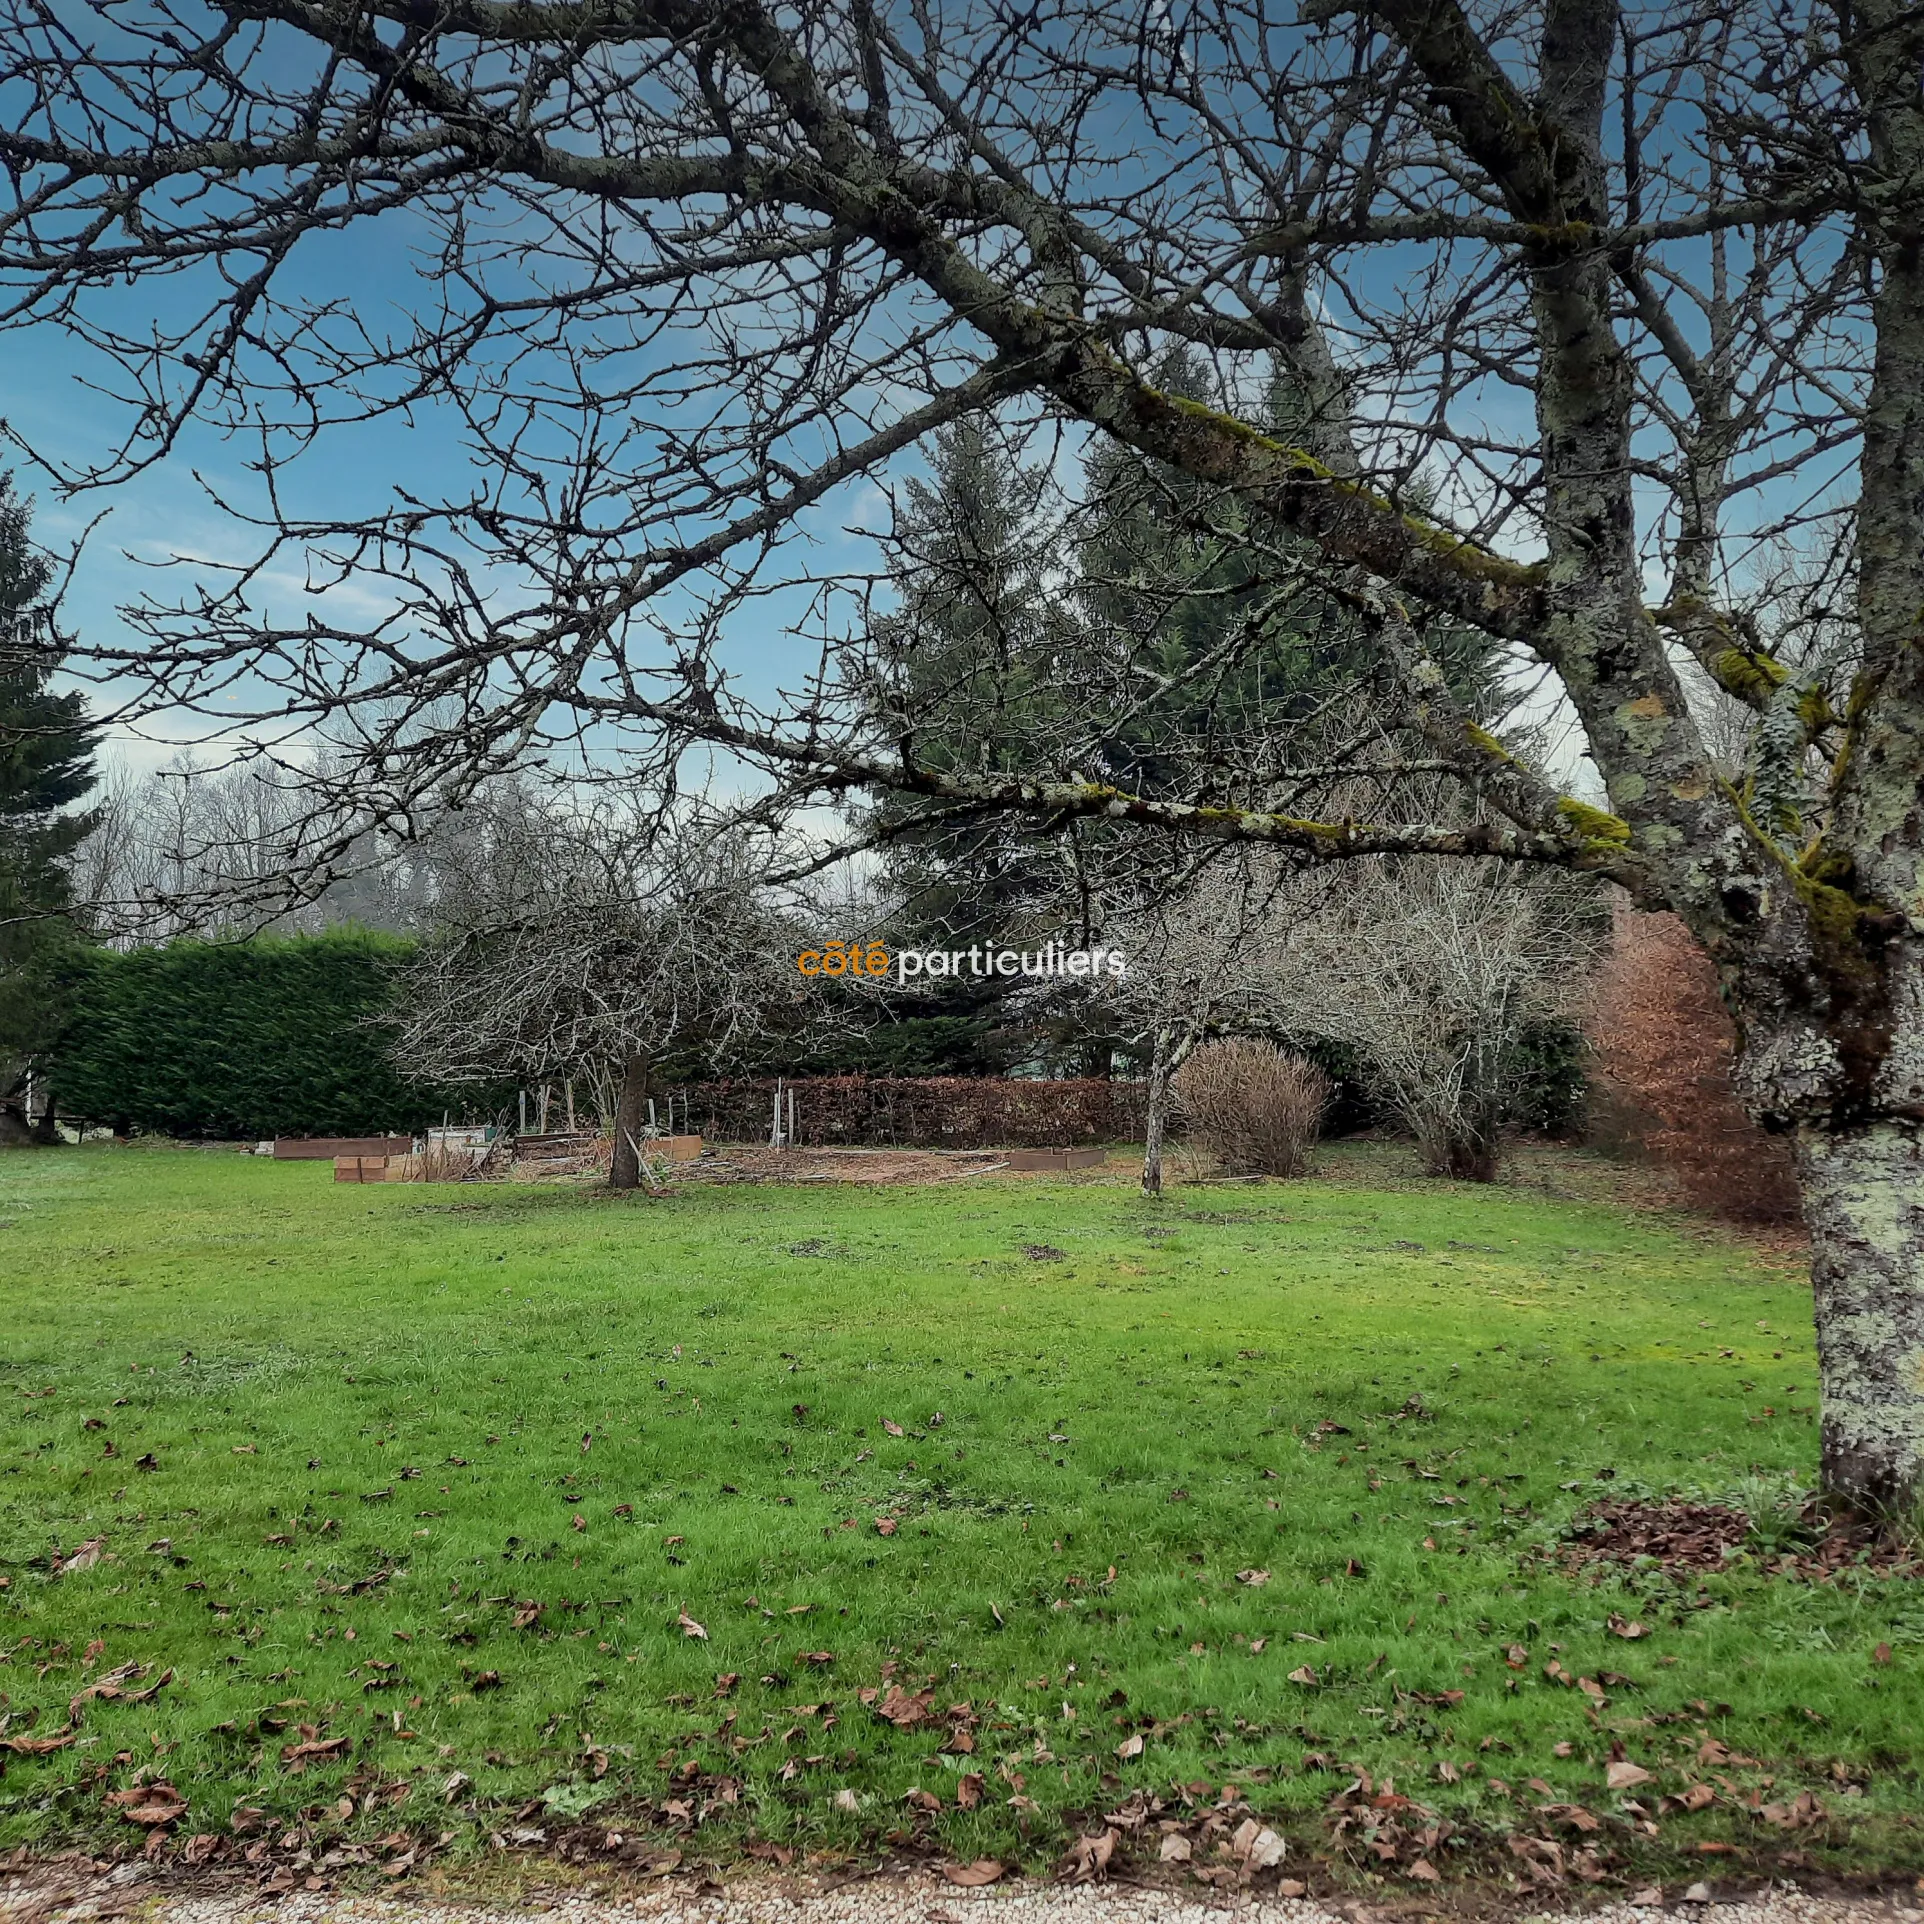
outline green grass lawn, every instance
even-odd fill
[[[498,1832],[703,1822],[687,1849],[724,1857],[752,1840],[851,1853],[886,1839],[1036,1865],[1136,1789],[1203,1804],[1230,1782],[1318,1876],[1402,1875],[1326,1809],[1357,1765],[1421,1802],[1402,1829],[1456,1825],[1425,1848],[1441,1867],[1509,1864],[1507,1836],[1545,1836],[1628,1878],[1728,1841],[1752,1861],[1912,1865],[1924,1610],[1904,1581],[1789,1582],[1748,1561],[1702,1580],[1574,1579],[1542,1552],[1586,1503],[1628,1491],[1704,1493],[1770,1518],[1816,1460],[1808,1290],[1792,1270],[1689,1222],[1507,1188],[1319,1181],[1183,1189],[1150,1206],[1119,1182],[1007,1181],[922,1189],[695,1187],[659,1202],[532,1186],[334,1186],[325,1167],[183,1151],[97,1149],[0,1157],[0,1758],[0,1846],[134,1837],[104,1800],[144,1771],[188,1799],[180,1834],[227,1831],[236,1804],[318,1836],[451,1831],[450,1857]],[[1795,1830],[1762,1819],[1804,1789],[1830,1814]],[[1613,1755],[1653,1774],[1631,1793],[1605,1788]],[[49,1558],[97,1538],[99,1560],[56,1576]],[[1695,1783],[1715,1796],[1697,1812],[1661,1803]],[[130,1663],[119,1697],[78,1694]]]

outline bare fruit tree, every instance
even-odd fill
[[[585,811],[535,803],[517,789],[480,806],[445,861],[436,927],[400,985],[397,1054],[410,1071],[450,1083],[587,1074],[615,1089],[611,1185],[628,1190],[640,1181],[644,1117],[651,1079],[663,1067],[717,1067],[798,1017],[794,933],[764,898],[761,870],[740,836],[663,835],[658,822],[628,820],[606,805]]]
[[[1344,1043],[1359,1051],[1366,1078],[1414,1135],[1430,1173],[1488,1182],[1496,1173],[1503,1129],[1512,1118],[1529,1074],[1522,1047],[1533,1024],[1575,1016],[1587,969],[1601,948],[1602,918],[1595,896],[1554,875],[1526,881],[1491,864],[1418,862],[1354,864],[1348,890],[1306,926],[1291,956],[1287,1001],[1300,1031]]]
[[[1793,1141],[1813,1248],[1828,1487],[1871,1506],[1924,1495],[1924,483],[1924,16],[1889,1],[1652,0],[1283,0],[1054,0],[1015,11],[965,0],[356,0],[5,0],[0,59],[0,316],[65,333],[78,368],[127,404],[125,436],[62,471],[72,489],[111,488],[231,431],[245,446],[229,504],[261,527],[255,555],[230,542],[90,646],[93,669],[147,707],[198,710],[280,742],[314,733],[350,746],[356,827],[406,825],[425,799],[560,746],[670,780],[691,742],[721,743],[800,796],[896,788],[969,812],[1092,817],[1265,843],[1320,863],[1373,854],[1466,855],[1592,871],[1682,918],[1715,962],[1744,1032],[1740,1079],[1752,1113]],[[1108,436],[1185,478],[1186,504],[1282,598],[1306,568],[1346,615],[1384,741],[1456,792],[1437,817],[1329,813],[1330,755],[1280,733],[1185,789],[1115,744],[1187,665],[1151,648],[1091,658],[1017,769],[927,760],[861,700],[868,570],[815,531],[943,423],[992,411],[1039,434]],[[1558,791],[1464,709],[1440,659],[1465,631],[1497,643],[1581,734],[1604,805]],[[1740,780],[1689,712],[1685,659],[1750,713]],[[434,422],[465,457],[440,484],[389,459],[403,423]],[[1212,397],[1170,393],[1156,377],[1178,344],[1213,362]],[[744,676],[738,636],[786,632],[789,666]],[[311,486],[303,457],[330,442],[343,455]],[[1842,635],[1813,665],[1801,635]]]

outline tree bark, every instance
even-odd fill
[[[1499,1142],[1496,1138],[1471,1129],[1457,1129],[1442,1135],[1426,1156],[1429,1173],[1454,1180],[1492,1183],[1496,1181],[1500,1162]]]
[[[1145,1126],[1145,1151],[1140,1190],[1145,1197],[1160,1197],[1163,1186],[1163,1155],[1169,1082],[1173,1071],[1171,1061],[1173,1036],[1169,1030],[1159,1027],[1155,1034],[1148,1074]]]
[[[1796,1141],[1805,1213],[1813,1244],[1812,1275],[1822,1397],[1821,1461],[1824,1488],[1862,1510],[1891,1517],[1910,1511],[1924,1487],[1924,1142],[1917,1122],[1884,1120],[1849,1130],[1805,1129]]]
[[[1163,1156],[1170,1088],[1175,1073],[1195,1050],[1199,1032],[1191,1026],[1179,1031],[1163,1026],[1155,1031],[1148,1077],[1145,1125],[1145,1152],[1141,1186],[1144,1197],[1160,1197],[1163,1184]]]
[[[650,1069],[649,1058],[638,1054],[627,1058],[623,1065],[616,1105],[610,1187],[617,1190],[632,1190],[639,1186],[641,1157],[640,1150]]]

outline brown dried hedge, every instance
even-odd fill
[[[882,1078],[842,1076],[796,1079],[782,1084],[795,1092],[797,1142],[807,1146],[882,1146],[967,1149],[994,1147],[1051,1147],[1142,1139],[1145,1095],[1142,1084],[1094,1078],[1046,1080],[960,1077]],[[768,1140],[776,1082],[766,1078],[723,1080],[690,1086],[685,1092],[689,1127],[711,1140],[741,1142]]]
[[[1714,967],[1676,916],[1618,908],[1612,942],[1592,992],[1586,1025],[1597,1066],[1593,1139],[1641,1152],[1671,1168],[1694,1205],[1741,1222],[1786,1222],[1798,1216],[1797,1189],[1786,1145],[1759,1128],[1741,1107],[1730,1077],[1736,1042],[1734,1023],[1722,1003]]]

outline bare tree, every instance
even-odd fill
[[[720,1067],[775,1026],[796,1022],[800,1000],[793,933],[768,904],[761,887],[764,868],[741,835],[664,837],[652,821],[640,825],[609,806],[571,812],[512,791],[488,804],[447,869],[436,931],[400,986],[398,1056],[411,1071],[448,1083],[585,1075],[614,1088],[612,1187],[630,1189],[639,1183],[650,1077],[663,1068]]]
[[[226,761],[183,754],[162,768],[140,771],[110,764],[102,782],[92,830],[73,858],[74,889],[97,938],[122,945],[161,942],[180,936],[238,935],[270,928],[282,934],[306,933],[345,922],[412,933],[424,927],[433,909],[442,844],[458,819],[446,811],[423,810],[409,839],[374,830],[343,837],[325,872],[302,874],[304,849],[316,825],[311,767],[281,768],[260,759]]]
[[[1206,862],[1186,879],[1174,878],[1131,912],[1111,912],[1104,933],[1126,956],[1127,975],[1104,987],[1104,997],[1124,1030],[1146,1048],[1145,1150],[1141,1186],[1145,1196],[1161,1195],[1172,1080],[1200,1043],[1214,1033],[1275,1034],[1286,1026],[1285,999],[1292,972],[1288,952],[1327,892],[1326,881],[1256,850]]]
[[[1522,1046],[1531,1024],[1571,1014],[1603,932],[1597,903],[1561,877],[1526,880],[1493,865],[1421,861],[1356,863],[1343,895],[1305,928],[1289,959],[1287,1002],[1299,1032],[1346,1043],[1360,1052],[1369,1079],[1414,1135],[1430,1172],[1485,1182],[1495,1178],[1503,1129],[1514,1114],[1528,1074]]]
[[[250,562],[199,561],[189,593],[135,610],[136,639],[92,652],[137,698],[351,741],[356,822],[392,824],[529,754],[578,745],[669,782],[690,742],[722,743],[801,795],[895,787],[968,811],[1093,816],[1268,843],[1319,861],[1385,854],[1477,855],[1597,872],[1682,917],[1715,961],[1745,1031],[1740,1075],[1752,1112],[1794,1141],[1813,1241],[1828,1486],[1873,1506],[1924,1492],[1924,645],[1924,170],[1924,17],[1888,1],[1653,0],[1313,0],[1304,14],[1259,0],[1055,0],[1027,9],[850,0],[211,0],[6,0],[0,58],[0,270],[6,319],[62,327],[131,403],[125,440],[65,479],[105,487],[174,457],[196,422],[247,436],[263,540]],[[1075,701],[1015,770],[930,765],[862,701],[863,571],[826,579],[809,516],[944,423],[994,409],[1039,431],[1111,436],[1201,485],[1278,597],[1313,564],[1367,649],[1376,730],[1348,758],[1425,755],[1461,801],[1439,819],[1329,814],[1324,748],[1225,759],[1190,793],[1124,780],[1108,748],[1169,673],[1152,649],[1080,663]],[[1464,630],[1500,641],[1578,727],[1608,807],[1557,792],[1463,710],[1438,656]],[[474,483],[440,495],[364,464],[351,513],[304,492],[299,456],[318,441],[432,410],[466,436]],[[1823,591],[1850,644],[1825,674],[1791,664],[1760,552],[1790,538],[1828,556]],[[762,623],[812,590],[785,691],[745,687],[726,648],[737,617]],[[399,268],[401,235],[429,275],[403,321],[339,298],[324,249]],[[1726,780],[1689,709],[1681,655],[1753,715],[1742,780]],[[1149,376],[1173,341],[1221,362],[1220,405],[1174,397]],[[1292,408],[1254,425],[1252,362],[1285,372]]]

